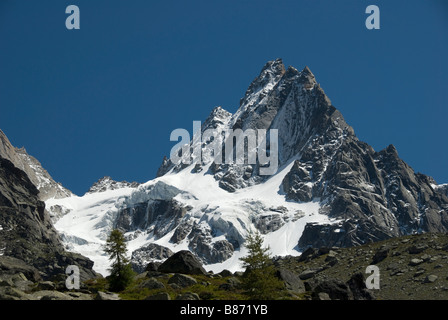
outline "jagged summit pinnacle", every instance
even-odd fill
[[[207,118],[202,125],[202,131],[206,130],[207,129],[213,129],[217,128],[217,126],[221,125],[227,122],[228,120],[232,115],[231,113],[224,109],[220,106],[216,106],[218,107],[215,107]]]
[[[135,188],[139,186],[140,184],[136,182],[128,183],[130,182],[124,181],[118,182],[114,180],[109,176],[105,176],[93,184],[87,193],[93,193],[104,192],[110,190],[114,190],[124,188]]]
[[[285,67],[282,59],[280,58],[278,58],[272,61],[268,61],[265,65],[261,71],[260,75],[266,72],[271,72],[275,74],[280,74],[280,75],[284,74],[285,70]]]
[[[302,73],[307,74],[313,75],[314,76],[312,72],[311,71],[308,66],[305,66],[303,70],[302,69]]]
[[[246,92],[244,97],[240,101],[240,107],[246,104],[253,99],[254,95],[258,95],[261,90],[266,89],[275,85],[282,77],[286,71],[282,59],[281,58],[272,61],[268,61],[262,69],[260,73],[252,82]]]
[[[398,152],[396,148],[393,144],[390,144],[386,149],[387,152],[390,153],[397,154],[398,156]]]
[[[308,66],[305,66],[301,73],[300,74],[299,81],[305,85],[303,86],[307,89],[312,89],[317,83],[314,75],[311,71]]]

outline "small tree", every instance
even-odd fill
[[[109,286],[111,291],[121,291],[125,289],[131,282],[134,276],[134,273],[128,259],[126,255],[127,251],[125,240],[123,234],[119,230],[115,229],[111,233],[108,238],[104,250],[109,255],[109,259],[113,261],[110,270],[111,274],[108,278]]]
[[[247,236],[245,245],[249,252],[247,256],[239,259],[243,262],[243,267],[246,269],[242,279],[242,286],[251,299],[263,300],[274,299],[278,297],[280,292],[284,287],[283,283],[276,277],[272,259],[268,252],[269,252],[270,248],[263,248],[263,239],[258,232],[254,234],[252,232]]]

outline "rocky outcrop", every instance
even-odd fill
[[[12,145],[6,135],[0,129],[0,156],[10,161],[18,168],[24,171],[27,175],[32,183],[36,186],[39,191],[38,197],[39,195],[40,200],[44,201],[51,198],[63,198],[72,195],[71,191],[65,188],[59,183],[55,182],[48,172],[44,169],[39,161],[35,158],[29,155],[24,148],[17,148]]]
[[[277,268],[289,270],[303,281],[306,291],[304,296],[311,299],[366,300],[376,299],[381,300],[446,300],[448,296],[448,281],[444,273],[444,265],[448,258],[448,235],[443,233],[427,233],[393,238],[349,248],[309,248],[299,257],[286,257],[280,258],[275,262]],[[374,273],[368,266],[375,266],[377,270],[376,286],[367,289],[367,283],[374,284],[372,277]]]
[[[198,255],[199,258],[206,263],[215,263],[222,262],[226,260],[232,256],[234,252],[234,247],[229,241],[225,240],[212,241],[211,229],[207,226],[203,225],[195,225],[192,229],[188,236],[189,242],[189,248]]]
[[[149,200],[145,202],[135,204],[131,207],[126,207],[119,211],[118,215],[115,221],[115,227],[124,231],[145,230],[151,227],[157,238],[161,238],[179,225],[180,221],[190,208],[181,205],[180,203],[173,199],[168,199],[166,200]]]
[[[174,254],[171,250],[165,247],[155,244],[151,243],[132,252],[131,260],[131,264],[134,271],[138,273],[142,273],[147,269],[148,262],[161,261],[165,260]]]
[[[185,250],[181,250],[173,255],[162,263],[158,268],[158,272],[169,273],[177,273],[193,275],[196,274],[205,274],[207,273],[198,259],[189,251]]]
[[[102,178],[95,183],[91,186],[87,193],[93,193],[104,192],[110,190],[115,190],[123,188],[137,188],[140,184],[137,182],[131,182],[124,181],[118,182],[114,180],[111,177],[107,176]]]
[[[404,235],[423,232],[446,232],[448,228],[448,198],[442,193],[436,192],[432,186],[433,180],[427,176],[415,173],[404,161],[400,159],[395,148],[391,146],[379,152],[375,152],[367,145],[352,139],[343,143],[326,167],[322,181],[315,181],[310,196],[321,198],[325,204],[322,210],[340,222],[330,225],[307,225],[298,245],[303,249],[309,246],[352,246]],[[294,179],[298,185],[300,178],[297,174]]]
[[[14,261],[15,267],[8,267],[8,272],[15,269],[23,273],[21,265],[27,265],[38,270],[40,275],[43,279],[61,276],[65,276],[65,271],[68,265],[78,265],[81,272],[81,279],[85,280],[96,276],[92,269],[93,262],[83,256],[65,251],[45,209],[45,204],[38,197],[39,191],[30,180],[25,172],[15,167],[13,163],[0,157],[0,252],[3,266],[8,265]]]
[[[22,260],[13,257],[7,256],[0,256],[0,275],[3,277],[11,277],[15,275],[19,275],[21,274],[28,279],[35,282],[42,280],[41,273],[35,268],[27,264]]]
[[[440,192],[438,193],[445,194],[448,198],[448,184],[444,184],[440,185],[433,184],[432,186],[436,192]]]

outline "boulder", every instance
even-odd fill
[[[233,289],[238,289],[241,285],[241,281],[236,277],[232,277],[227,280],[227,283],[232,286]]]
[[[29,296],[20,290],[16,288],[7,286],[2,286],[4,287],[0,287],[0,300],[30,300]]]
[[[171,298],[169,294],[165,292],[160,292],[162,293],[156,293],[158,294],[151,295],[145,298],[144,300],[171,300]]]
[[[176,300],[200,300],[200,298],[198,294],[190,292],[185,292],[187,293],[179,294],[176,298]]]
[[[183,288],[191,286],[197,284],[197,281],[193,278],[189,276],[182,274],[175,274],[168,280],[168,284],[175,284]]]
[[[120,300],[118,294],[110,292],[106,292],[98,291],[97,295],[95,296],[95,300]]]
[[[170,257],[158,267],[158,272],[169,273],[194,274],[199,274],[206,275],[207,273],[199,261],[189,250],[183,250],[176,253]]]
[[[150,279],[143,280],[139,285],[140,288],[155,289],[160,289],[165,288],[164,284],[156,279],[154,278],[148,278]]]
[[[425,278],[424,283],[431,283],[435,282],[438,278],[438,276],[434,275],[429,275]]]
[[[228,277],[233,275],[232,272],[228,271],[230,270],[225,269],[223,270],[219,273],[217,273],[223,277]]]
[[[280,279],[284,282],[286,290],[295,294],[305,293],[305,286],[299,275],[296,274],[289,270],[285,269],[281,269],[277,270],[276,274],[279,279]]]
[[[317,298],[317,300],[331,300],[330,296],[327,293],[323,292],[319,292],[321,293],[318,293]]]
[[[48,290],[41,290],[43,291],[39,291],[32,294],[33,298],[33,299],[40,300],[74,300],[74,298],[68,295],[58,291]]]
[[[152,272],[156,272],[158,271],[158,267],[163,263],[160,262],[149,262],[146,266],[145,271]]]
[[[313,289],[312,295],[315,299],[319,299],[319,293],[327,293],[331,300],[351,300],[353,297],[351,292],[348,286],[342,281],[333,279],[328,279],[330,280],[325,280],[317,283],[317,284]]]
[[[310,269],[303,271],[299,276],[299,278],[302,280],[306,280],[311,278],[315,276],[319,271],[318,269]]]
[[[390,248],[382,248],[377,251],[374,256],[371,263],[373,265],[375,265],[380,262],[387,258],[390,250]]]
[[[368,290],[365,283],[364,274],[359,271],[351,276],[351,278],[345,283],[338,279],[323,279],[315,278],[307,282],[306,281],[307,291],[311,292],[313,299],[319,300],[323,297],[322,293],[326,293],[331,300],[372,300],[375,298],[372,292]]]
[[[40,290],[55,290],[55,284],[53,282],[49,281],[38,282],[37,288]]]
[[[422,259],[414,258],[415,259],[411,259],[411,261],[409,263],[410,266],[416,266],[424,262]]]
[[[355,300],[372,300],[375,298],[372,292],[367,289],[365,281],[364,274],[360,272],[356,272],[350,279],[347,283],[348,286],[352,294],[352,298]]]
[[[227,283],[222,283],[224,284],[219,285],[218,289],[221,290],[228,291],[232,291],[234,289],[231,284]]]
[[[408,248],[408,252],[411,254],[418,254],[426,250],[429,247],[425,244],[416,244],[418,245],[414,245]]]
[[[318,256],[318,249],[310,247],[308,247],[305,251],[304,250],[300,256],[299,255],[298,262],[306,261],[309,261],[313,259]]]
[[[36,282],[42,280],[39,271],[35,268],[27,264],[23,261],[19,259],[13,257],[7,256],[0,256],[0,274],[7,274],[12,275],[21,273],[28,279]]]

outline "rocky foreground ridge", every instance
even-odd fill
[[[288,300],[448,300],[448,277],[446,273],[448,260],[448,234],[429,234],[400,237],[356,247],[346,248],[310,248],[300,257],[282,257],[273,259],[277,275],[283,282],[284,288],[278,299]],[[35,270],[23,264],[16,274],[0,273],[0,299],[15,300],[175,300],[243,300],[247,298],[240,287],[242,272],[231,272],[224,270],[218,274],[206,272],[199,260],[188,251],[180,251],[169,258],[163,263],[151,263],[146,266],[146,270],[136,275],[132,285],[119,294],[108,291],[106,282],[101,278],[84,281],[79,290],[67,290],[64,281],[39,281],[34,276]],[[379,267],[379,289],[367,289],[366,281],[370,274],[365,271],[370,264]],[[8,266],[8,260],[0,260],[0,270]]]
[[[79,266],[82,280],[98,276],[92,269],[93,262],[87,258],[75,253],[66,252],[58,235],[52,224],[49,216],[45,209],[45,203],[38,198],[39,191],[30,180],[25,172],[19,169],[10,161],[0,157],[0,274],[16,274],[20,272],[26,274],[28,278],[35,280],[44,279],[50,279],[64,274],[68,265],[75,265]]]

